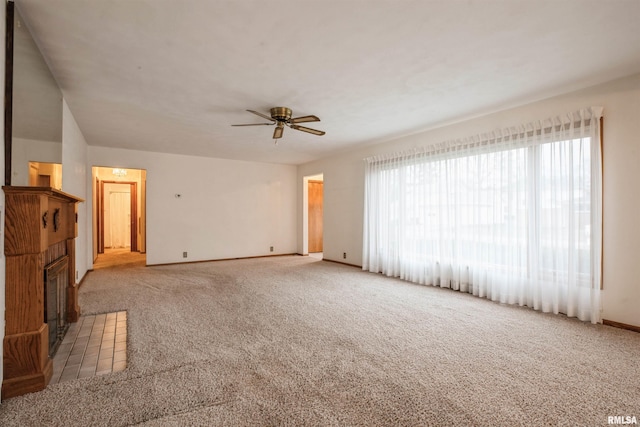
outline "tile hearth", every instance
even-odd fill
[[[124,370],[127,365],[127,311],[87,316],[81,316],[78,322],[70,324],[69,328],[53,359],[54,371],[50,384],[99,375],[103,375]]]

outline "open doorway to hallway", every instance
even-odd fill
[[[306,217],[305,226],[306,230],[305,234],[307,238],[305,241],[306,245],[305,252],[311,256],[319,259],[323,258],[324,243],[323,236],[323,210],[324,188],[324,181],[322,173],[315,175],[304,177],[305,193],[303,211]]]
[[[109,167],[92,167],[93,195],[93,241],[94,269],[110,267],[120,267],[146,264],[146,171],[138,169],[128,169]]]

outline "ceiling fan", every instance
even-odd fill
[[[270,109],[270,117],[254,110],[245,110],[270,121],[269,123],[242,124],[232,125],[233,126],[249,126],[272,125],[276,125],[273,135],[275,141],[282,137],[283,133],[284,127],[287,126],[293,129],[320,136],[325,135],[325,132],[303,126],[298,125],[298,123],[315,122],[320,120],[316,115],[310,115],[294,118],[292,118],[292,109],[285,107],[275,107]]]

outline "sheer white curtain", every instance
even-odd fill
[[[568,115],[479,136],[465,140],[448,142],[411,152],[366,159],[363,269],[424,284],[451,288],[503,303],[525,305],[544,312],[562,313],[595,323],[600,321],[601,247],[602,205],[600,119],[603,109],[594,107]]]
[[[111,248],[126,248],[131,246],[131,231],[130,218],[131,214],[130,197],[130,193],[126,192],[111,192],[109,198],[110,208],[109,239],[110,237]]]

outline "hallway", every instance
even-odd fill
[[[113,249],[105,248],[104,254],[99,254],[93,266],[94,270],[106,268],[126,268],[144,266],[146,265],[146,255],[139,252],[131,252],[129,248],[123,248]]]

